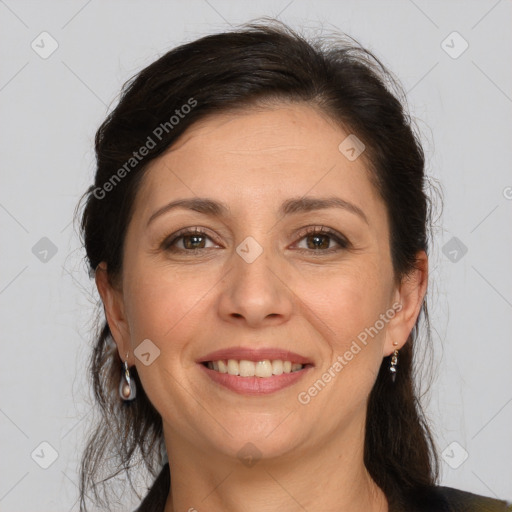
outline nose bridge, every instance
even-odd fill
[[[237,245],[232,255],[232,270],[229,274],[229,285],[225,292],[221,301],[221,314],[226,317],[233,318],[243,317],[250,324],[254,326],[268,318],[286,318],[291,313],[291,299],[286,287],[278,276],[279,258],[274,257],[274,250],[269,236],[263,241],[264,234],[261,229],[256,236],[249,235]]]
[[[263,236],[260,231],[257,236],[261,243],[252,235],[247,236],[236,248],[232,258],[234,267],[235,283],[240,285],[237,290],[239,292],[245,292],[247,300],[259,301],[268,300],[274,292],[277,285],[275,275],[271,268],[275,265],[275,258],[272,258],[272,247],[269,238],[263,241]]]

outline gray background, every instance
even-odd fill
[[[0,109],[0,150],[2,155],[0,201],[1,250],[0,301],[2,326],[0,368],[0,510],[5,511],[78,511],[76,475],[84,437],[93,416],[85,372],[98,297],[93,280],[89,280],[72,218],[77,199],[91,182],[94,170],[92,143],[95,130],[113,105],[123,82],[167,50],[180,43],[264,15],[274,15],[295,27],[337,29],[352,35],[381,58],[397,74],[407,91],[410,108],[423,133],[429,174],[441,184],[446,209],[438,222],[432,254],[429,296],[438,369],[426,405],[442,458],[442,484],[512,500],[512,346],[510,334],[512,325],[512,229],[511,121],[512,101],[511,1],[317,1],[289,0],[240,2],[215,0],[182,2],[98,1],[35,2],[0,0]],[[42,32],[47,31],[59,46],[47,59],[40,54],[51,49],[52,40]],[[470,47],[459,55],[466,40]]]

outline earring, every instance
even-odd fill
[[[168,456],[166,446],[163,438],[162,437],[160,451],[161,465],[163,466],[169,462],[168,460]]]
[[[395,381],[397,371],[398,357],[399,350],[395,349],[391,358],[391,360],[389,370],[391,374],[391,379],[394,384]],[[397,345],[399,343],[395,342],[394,341],[393,345]]]
[[[136,388],[135,381],[130,377],[130,373],[127,360],[124,363],[123,375],[121,377],[119,388],[119,395],[123,401],[130,401],[136,398]],[[128,359],[129,352],[125,358]]]

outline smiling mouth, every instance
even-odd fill
[[[201,363],[209,369],[221,373],[242,377],[254,377],[267,378],[284,374],[297,372],[313,365],[296,363],[291,361],[273,360],[268,359],[259,361],[240,360],[228,359],[229,360],[206,361]]]

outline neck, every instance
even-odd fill
[[[292,452],[279,457],[258,459],[252,466],[245,465],[239,460],[218,452],[206,453],[182,438],[178,438],[176,432],[167,432],[166,439],[171,477],[171,487],[164,512],[200,511],[205,510],[212,512],[255,512],[297,509],[331,512],[349,511],[354,512],[388,512],[388,502],[383,492],[370,477],[363,462],[364,428],[355,424],[351,431],[314,447],[298,447]]]

